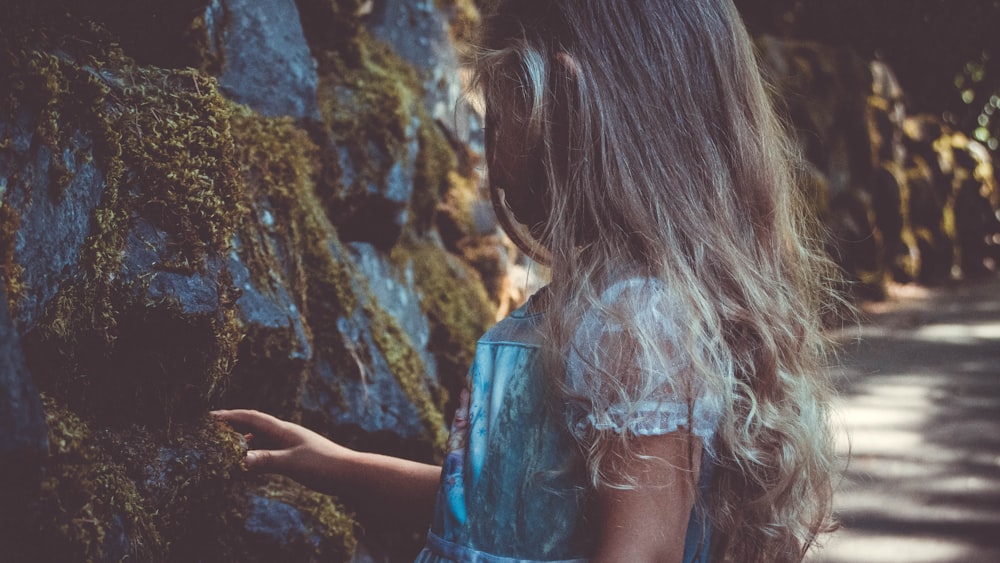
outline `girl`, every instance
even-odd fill
[[[268,447],[248,452],[249,467],[287,474],[316,489],[409,508],[417,514],[435,515],[420,562],[601,561],[799,561],[819,533],[829,527],[832,462],[819,316],[833,295],[827,282],[834,271],[807,235],[806,212],[793,184],[794,158],[762,82],[749,39],[731,0],[501,0],[487,18],[472,61],[486,110],[489,186],[505,229],[524,250],[550,264],[552,283],[482,337],[456,419],[444,468],[349,450],[297,426],[251,411],[225,411],[219,417],[252,432]]]

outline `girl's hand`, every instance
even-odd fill
[[[343,470],[358,453],[337,444],[314,432],[298,425],[255,410],[221,410],[210,413],[229,424],[237,431],[245,434],[249,448],[245,460],[248,469],[255,472],[280,474],[285,475],[317,491],[329,493],[336,488],[338,470]]]
[[[249,448],[246,459],[248,469],[258,472],[283,474],[316,491],[336,495],[352,504],[356,510],[369,512],[377,517],[416,522],[425,525],[430,521],[441,471],[441,467],[378,454],[360,452],[341,446],[306,428],[254,410],[219,410],[211,413],[238,431],[246,434]]]

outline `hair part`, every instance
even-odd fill
[[[828,343],[821,330],[821,315],[843,304],[832,288],[839,273],[822,250],[821,233],[796,185],[797,155],[767,93],[749,37],[731,0],[549,0],[502,0],[484,22],[480,43],[472,55],[476,86],[486,103],[488,167],[491,193],[505,192],[514,216],[528,231],[508,229],[512,239],[534,256],[543,247],[552,272],[546,326],[553,363],[564,367],[580,319],[594,309],[619,321],[628,340],[620,365],[593,363],[587,389],[581,394],[556,381],[569,400],[586,400],[595,413],[622,404],[634,408],[661,395],[655,377],[644,377],[686,358],[686,385],[722,398],[722,416],[711,451],[715,479],[707,504],[723,559],[797,561],[831,523],[832,483],[835,463],[829,417],[830,385],[825,377]],[[628,435],[593,431],[582,444],[595,487],[629,485],[608,471],[616,456],[629,456]],[[604,289],[629,275],[658,281],[645,291],[628,294],[612,307],[601,300]],[[684,329],[668,338],[648,321],[651,301],[659,303],[661,315]],[[610,354],[604,349],[583,351],[582,357]]]

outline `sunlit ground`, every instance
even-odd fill
[[[845,527],[827,540],[825,548],[812,554],[810,562],[943,562],[1000,563],[1000,279],[961,288],[946,290],[896,289],[894,302],[869,307],[871,321],[844,336],[843,368],[835,375],[842,392],[838,412],[842,429],[839,450],[852,455],[835,504]]]

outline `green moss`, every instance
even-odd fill
[[[332,362],[335,372],[344,377],[363,378],[361,365],[371,363],[370,355],[360,346],[349,347],[340,331],[339,320],[350,315],[364,302],[364,310],[372,325],[372,332],[379,350],[386,358],[392,372],[416,405],[427,430],[427,441],[435,451],[441,451],[444,441],[442,416],[428,393],[425,367],[406,335],[375,301],[353,269],[314,192],[313,174],[317,167],[315,148],[290,121],[264,118],[245,110],[234,110],[234,129],[248,184],[260,190],[258,204],[266,203],[274,219],[274,239],[281,241],[285,248],[273,248],[269,234],[241,230],[241,240],[256,242],[244,244],[242,251],[258,263],[250,268],[259,275],[281,272],[297,297],[301,311],[312,332],[315,355]],[[247,228],[255,230],[260,223],[251,221]],[[282,255],[292,264],[281,263]],[[356,291],[366,291],[364,296],[357,295]]]
[[[286,264],[281,256],[289,250],[300,246],[304,237],[302,220],[308,212],[301,203],[300,197],[311,192],[317,167],[318,149],[305,132],[298,128],[290,118],[267,118],[242,105],[232,104],[230,120],[240,175],[246,188],[245,205],[252,210],[245,217],[238,230],[241,243],[240,254],[250,271],[252,277],[259,287],[273,289],[278,281],[274,278],[287,269],[300,299],[304,301],[304,290],[298,264]],[[279,248],[275,240],[285,242],[289,248]],[[263,215],[270,215],[270,219],[264,220]]]
[[[387,46],[362,28],[354,33],[350,50],[321,49],[316,52],[320,67],[319,100],[323,117],[330,130],[331,147],[324,156],[325,173],[318,187],[319,194],[335,224],[351,212],[354,198],[363,199],[371,185],[385,190],[388,174],[397,163],[416,157],[412,223],[421,231],[431,226],[435,207],[447,189],[448,173],[458,165],[454,152],[444,135],[431,119],[423,105],[423,86],[414,68],[404,61]],[[345,150],[351,171],[350,181],[345,184],[340,168],[338,150]],[[415,125],[419,150],[417,155],[407,155]]]
[[[347,347],[338,327],[339,319],[350,314],[360,304],[354,288],[355,275],[349,264],[343,261],[346,255],[315,193],[315,179],[322,167],[319,150],[304,131],[296,127],[292,120],[283,118],[266,118],[244,107],[234,106],[232,113],[233,130],[242,174],[247,187],[247,204],[254,212],[239,228],[240,254],[259,288],[273,288],[280,283],[289,289],[304,325],[309,330],[315,354],[333,362],[337,373],[362,378],[355,351]],[[262,373],[238,385],[273,388],[273,373]],[[300,389],[306,377],[304,369],[290,377],[297,379],[289,388]],[[281,346],[293,343],[290,338],[277,342],[273,353],[281,354]],[[268,221],[261,220],[264,214],[271,215]]]
[[[110,458],[100,447],[87,423],[49,397],[42,395],[49,432],[50,455],[44,466],[40,496],[29,513],[37,522],[38,537],[24,540],[27,545],[38,550],[38,561],[101,561],[120,558],[147,561],[161,560],[166,545],[153,523],[153,517],[144,505],[133,482],[126,477],[124,467]]]
[[[298,314],[310,341],[312,336],[304,316],[308,308],[309,282],[306,263],[316,260],[317,247],[307,256],[299,250],[307,243],[317,224],[316,214],[323,211],[309,208],[318,164],[318,149],[306,133],[297,127],[290,118],[266,118],[244,106],[232,104],[230,121],[240,175],[245,186],[245,204],[250,210],[238,227],[239,257],[248,268],[254,286],[263,292],[275,294],[280,286],[287,289]],[[245,362],[236,368],[238,377],[226,397],[231,404],[262,409],[288,418],[297,418],[297,402],[307,374],[307,362],[290,361],[301,337],[293,327],[251,327],[240,353]],[[331,294],[338,304],[343,300],[351,302],[351,295]],[[334,276],[327,267],[327,279]]]
[[[430,116],[423,104],[423,85],[414,68],[365,30],[361,29],[354,34],[350,55],[341,50],[316,50],[320,71],[319,98],[323,117],[330,130],[330,140],[320,157],[322,171],[317,187],[317,192],[334,224],[338,224],[355,212],[356,202],[365,201],[372,186],[384,191],[390,171],[400,162],[415,158],[414,189],[410,202],[409,229],[421,235],[435,226],[435,215],[456,184],[473,182],[475,157],[454,146]],[[345,151],[350,177],[343,175],[340,151]],[[409,153],[415,126],[417,155]]]
[[[45,505],[39,515],[66,509],[66,519],[47,532],[68,540],[52,543],[53,560],[85,560],[110,554],[104,547],[122,525],[127,537],[140,539],[130,553],[138,560],[184,560],[234,526],[240,513],[223,510],[225,517],[202,514],[192,508],[204,504],[223,506],[242,491],[229,480],[243,454],[237,437],[213,430],[204,423],[168,418],[166,434],[125,424],[141,410],[198,412],[224,385],[244,330],[237,316],[230,280],[221,277],[222,312],[208,317],[181,316],[176,302],[141,303],[131,296],[144,292],[120,279],[124,238],[136,214],[150,219],[176,243],[173,256],[161,269],[192,275],[205,270],[207,256],[225,253],[234,234],[258,287],[290,287],[320,353],[357,370],[357,351],[347,350],[337,322],[366,302],[378,347],[425,420],[429,442],[443,447],[443,420],[429,392],[421,359],[397,324],[375,303],[353,271],[315,193],[315,179],[323,170],[324,159],[307,135],[289,120],[267,119],[222,101],[212,80],[192,70],[172,71],[137,66],[96,30],[42,28],[37,38],[22,36],[23,42],[2,51],[13,78],[0,89],[0,100],[11,113],[23,110],[38,116],[37,137],[61,157],[71,135],[80,130],[94,139],[94,157],[107,182],[81,257],[82,274],[59,290],[34,337],[35,367],[41,366],[43,386],[80,409],[122,411],[122,424],[93,434],[70,410],[52,407],[63,425],[53,437],[80,461],[60,461],[47,471]],[[372,66],[359,71],[347,55],[341,57],[346,79],[364,97],[363,138],[391,154],[403,149],[402,138],[419,104],[413,83],[401,87],[396,80],[409,70],[392,62],[392,53],[366,43]],[[281,501],[295,504],[333,538],[339,538],[342,559],[353,550],[350,518],[324,498],[300,491],[274,493]],[[169,357],[138,358],[154,348],[155,327],[193,327],[186,350],[176,350],[174,364]],[[98,46],[55,50],[47,38],[77,35]],[[17,230],[16,216],[3,217],[5,245]],[[53,165],[57,193],[72,180]],[[273,227],[262,229],[261,212],[274,213]],[[7,289],[15,288],[12,262],[5,270]],[[75,489],[83,490],[83,501],[71,504],[67,497]],[[86,483],[74,481],[62,469],[71,467]],[[355,123],[349,114],[341,113],[337,125]],[[148,371],[134,368],[162,361],[167,364]],[[374,83],[387,87],[369,97],[368,86]],[[182,366],[198,366],[178,379]],[[107,523],[105,515],[119,518],[124,524]],[[207,552],[227,553],[224,546],[213,546]],[[277,350],[288,344],[275,342],[268,349]],[[340,10],[351,2],[331,2]],[[375,162],[367,170],[382,173]],[[165,448],[176,455],[161,458]],[[375,154],[360,151],[360,160]]]
[[[458,158],[444,134],[426,114],[422,113],[420,126],[418,130],[418,143],[419,149],[416,162],[414,193],[412,201],[413,216],[412,221],[418,232],[424,232],[433,226],[433,221],[438,207],[446,198],[453,183],[453,175],[457,176]],[[462,217],[469,217],[468,213],[463,213]]]
[[[135,208],[175,238],[179,248],[175,266],[184,271],[191,271],[200,266],[207,249],[226,250],[239,218],[245,213],[229,127],[229,106],[219,93],[215,80],[193,70],[169,71],[147,68],[135,68],[122,78],[124,104],[113,109],[119,116],[119,126],[125,133],[122,146],[124,159],[131,170],[142,170],[142,187],[135,195]]]
[[[477,274],[457,259],[439,247],[427,242],[410,242],[395,248],[391,259],[401,267],[412,266],[422,309],[427,316],[431,326],[430,350],[438,361],[439,377],[444,387],[457,399],[459,390],[466,385],[466,375],[474,357],[476,344],[481,335],[494,323],[495,310],[484,290]],[[454,408],[453,399],[444,408],[445,412],[451,412]]]
[[[372,336],[404,392],[413,403],[424,426],[426,439],[437,462],[442,462],[447,438],[445,422],[440,406],[436,405],[428,387],[429,380],[426,367],[413,345],[411,340],[394,319],[375,303],[371,295],[364,309],[371,323]]]
[[[121,215],[105,210],[117,202],[122,166],[120,158],[121,137],[112,125],[106,109],[110,88],[93,73],[71,61],[21,45],[9,46],[3,53],[12,72],[1,97],[12,116],[21,111],[33,112],[37,117],[35,134],[53,153],[61,156],[65,138],[63,131],[84,130],[93,138],[95,156],[99,155],[104,165],[106,184],[101,210],[95,213],[94,222],[97,227],[85,246],[83,261],[88,267],[85,275],[93,281],[89,288],[65,292],[54,300],[50,318],[44,330],[63,340],[72,340],[78,330],[79,310],[84,304],[106,302],[108,298],[108,278],[112,270],[109,266],[120,259],[121,234],[111,234],[121,226]],[[105,327],[103,343],[112,339],[106,332],[113,324],[108,306],[91,309],[91,328]],[[44,190],[35,197],[46,195]],[[40,374],[43,382],[46,374]],[[105,238],[117,239],[109,242]]]
[[[176,302],[138,303],[142,280],[130,291],[120,277],[125,238],[135,214],[147,218],[169,235],[171,255],[156,268],[191,276],[204,270],[206,257],[224,253],[245,210],[233,158],[228,109],[213,80],[190,70],[176,71],[140,67],[125,56],[99,27],[49,15],[50,19],[17,22],[36,33],[5,36],[2,54],[12,77],[0,90],[0,99],[11,113],[24,112],[36,116],[35,136],[62,160],[63,150],[74,150],[68,139],[79,132],[93,140],[93,156],[106,182],[80,257],[81,275],[66,281],[28,342],[37,353],[30,355],[41,386],[81,407],[94,397],[123,397],[134,413],[149,409],[169,418],[172,408],[190,398],[202,406],[225,384],[242,332],[235,314],[235,296],[226,291],[226,279],[220,279],[220,311],[215,317],[185,319]],[[183,354],[167,361],[177,372],[120,357],[131,352],[116,345],[125,321],[135,321],[141,328],[146,313],[174,324],[192,322],[195,334],[204,329],[207,341],[193,362],[183,362]],[[156,340],[137,342],[131,342],[158,350]],[[129,400],[128,389],[141,395],[137,401]],[[136,366],[153,369],[123,373]]]
[[[351,267],[345,262],[346,254],[334,230],[328,222],[314,192],[299,193],[303,214],[302,223],[304,234],[299,248],[302,253],[302,267],[306,280],[306,292],[308,303],[308,320],[317,338],[338,334],[337,319],[357,307],[359,303],[353,287],[354,274]]]
[[[266,498],[294,507],[304,518],[307,528],[315,531],[316,537],[311,541],[297,546],[298,552],[294,553],[290,551],[282,554],[285,560],[304,561],[350,561],[354,554],[357,543],[354,532],[355,525],[353,516],[342,507],[331,497],[308,489],[286,478],[273,477],[264,485],[257,488],[257,493]],[[275,560],[257,556],[254,560],[264,561]]]
[[[36,138],[49,152],[49,172],[51,193],[58,197],[68,185],[71,177],[66,165],[62,149],[69,143],[69,136],[81,127],[93,125],[88,118],[88,99],[103,97],[103,89],[94,77],[86,77],[62,65],[59,57],[37,52],[23,52],[16,54],[9,50],[2,54],[6,59],[2,66],[10,65],[12,69],[11,82],[4,87],[0,85],[0,99],[9,115],[14,115],[24,105],[31,105],[33,110],[37,112]],[[71,84],[78,84],[78,92],[72,92]]]
[[[214,512],[221,512],[227,504],[227,498],[239,485],[232,477],[244,474],[243,463],[246,447],[242,436],[208,417],[202,417],[166,430],[153,430],[138,426],[116,429],[103,429],[97,433],[100,448],[124,469],[125,476],[134,483],[158,530],[167,540],[164,559],[172,561],[190,561],[191,545],[209,546],[214,540],[212,536],[223,533],[217,514],[204,514],[202,508],[208,506]]]
[[[476,0],[434,0],[439,10],[445,10],[449,16],[452,35],[455,40],[461,42],[466,42],[474,40],[482,19]]]
[[[15,237],[20,225],[20,217],[11,206],[0,202],[0,274],[2,278],[4,294],[9,310],[16,313],[16,306],[23,292],[23,268],[14,261]]]
[[[361,305],[372,326],[372,333],[379,351],[385,356],[392,372],[416,406],[427,431],[427,441],[434,451],[442,451],[445,437],[443,418],[428,388],[426,369],[408,337],[397,324],[376,302],[352,267],[315,194],[314,178],[321,165],[317,157],[317,148],[291,120],[262,117],[245,108],[235,107],[233,111],[233,130],[251,205],[262,214],[265,208],[274,218],[268,232],[262,232],[260,219],[249,220],[240,228],[241,250],[258,284],[272,283],[277,275],[294,291],[300,309],[311,330],[316,355],[333,362],[335,371],[343,377],[355,376],[362,380],[359,364],[370,363],[370,356],[359,346],[348,349],[338,323]]]
[[[356,202],[364,201],[371,186],[384,190],[389,172],[399,163],[415,157],[415,174],[409,226],[420,234],[433,227],[436,210],[451,188],[454,172],[467,179],[474,175],[469,155],[459,155],[423,105],[423,85],[415,69],[360,25],[359,9],[361,2],[354,0],[298,0],[311,47],[319,64],[320,83],[318,93],[322,115],[330,136],[320,156],[322,170],[316,190],[333,223],[338,224],[355,211]],[[467,22],[470,27],[478,21],[478,11],[469,0],[447,0],[437,8],[447,10],[453,22]],[[350,178],[345,181],[339,151],[345,151]],[[415,126],[419,154],[408,154]],[[321,34],[318,21],[332,31]]]
[[[349,348],[339,328],[340,319],[351,315],[362,304],[377,347],[386,359],[393,374],[417,408],[426,429],[428,443],[435,452],[443,451],[445,425],[428,387],[426,369],[409,338],[392,318],[378,305],[348,261],[347,254],[325,216],[315,194],[313,178],[317,165],[315,146],[288,120],[265,118],[238,107],[233,114],[236,143],[248,185],[255,186],[274,219],[274,237],[285,245],[284,249],[274,248],[267,234],[250,231],[259,228],[260,221],[250,221],[240,236],[245,243],[241,253],[251,256],[251,268],[262,281],[278,272],[287,272],[285,280],[298,297],[300,308],[311,330],[316,355],[333,362],[335,371],[343,377],[363,379],[360,365],[370,363],[370,356],[359,346]],[[280,262],[284,255],[292,264]]]
[[[334,142],[339,146],[346,147],[355,175],[350,185],[338,186],[322,186],[326,189],[339,187],[340,192],[327,192],[322,194],[327,205],[350,197],[356,192],[364,193],[370,183],[384,188],[386,178],[393,165],[406,157],[407,143],[407,132],[421,104],[421,86],[414,69],[397,56],[388,46],[374,39],[367,30],[361,29],[358,34],[356,44],[359,50],[359,61],[352,61],[339,51],[325,51],[319,55],[320,71],[319,100],[324,121],[329,125]]]
[[[376,346],[385,359],[391,372],[415,407],[425,430],[425,444],[412,444],[414,451],[430,451],[434,459],[443,455],[446,437],[443,415],[434,400],[425,366],[409,337],[392,317],[379,305],[361,278],[348,263],[330,259],[337,257],[346,260],[346,253],[335,239],[331,238],[324,242],[332,248],[321,261],[311,264],[309,313],[308,318],[313,331],[316,354],[333,362],[334,371],[342,377],[355,377],[364,381],[363,366],[372,364],[371,353],[362,345],[345,341],[339,327],[340,318],[351,315],[353,310],[359,303],[370,324],[370,330]],[[355,298],[352,308],[342,308],[345,303],[323,297],[339,293],[344,294],[350,291]],[[353,291],[362,291],[364,295],[355,295]]]
[[[289,479],[278,476],[248,475],[226,486],[223,500],[211,499],[217,510],[203,511],[192,515],[188,527],[197,533],[178,538],[166,561],[180,563],[190,561],[238,561],[242,563],[268,563],[276,561],[329,562],[346,562],[351,560],[356,546],[353,517],[331,497],[309,490]]]
[[[228,113],[213,79],[190,70],[174,71],[137,67],[118,50],[109,47],[105,54],[108,68],[92,67],[70,58],[29,49],[13,55],[14,73],[9,101],[12,111],[27,103],[41,105],[36,134],[61,159],[68,135],[82,128],[97,137],[96,149],[107,184],[102,205],[95,217],[98,229],[93,238],[120,237],[131,209],[140,208],[162,228],[177,238],[181,262],[198,264],[208,243],[224,247],[241,212],[228,132]],[[122,245],[120,240],[108,240],[107,248],[99,248],[95,240],[90,246],[95,261],[94,274],[112,272]],[[122,193],[123,175],[127,170],[131,177],[123,179],[143,186],[133,194]]]

